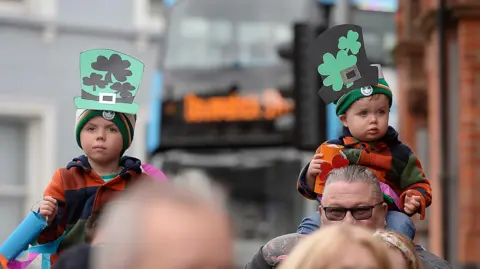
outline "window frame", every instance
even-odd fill
[[[156,33],[160,33],[164,31],[166,23],[165,18],[154,18],[150,12],[151,8],[151,0],[133,0],[133,25],[138,29],[145,31]]]
[[[56,168],[55,160],[56,150],[56,125],[55,109],[54,105],[46,102],[34,102],[18,101],[18,97],[1,96],[0,100],[0,116],[10,118],[19,119],[25,122],[27,126],[27,135],[26,139],[27,146],[26,165],[26,179],[23,191],[19,191],[17,187],[6,186],[10,190],[15,192],[14,197],[25,197],[25,205],[22,213],[26,216],[42,197],[44,188],[48,185]],[[1,191],[0,195],[4,196],[5,191]],[[0,186],[1,190],[5,186]],[[13,195],[11,193],[6,195]]]
[[[58,0],[18,0],[14,2],[7,0],[0,0],[0,16],[16,17],[23,16],[37,16],[46,18],[51,19],[57,15],[58,4]]]

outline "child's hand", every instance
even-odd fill
[[[322,160],[324,154],[319,153],[314,155],[307,171],[307,184],[310,189],[313,190],[315,185],[316,178],[321,172],[321,164],[326,161]]]
[[[413,194],[413,191],[409,190],[408,190],[405,197],[404,205],[404,209],[405,213],[409,214],[413,214],[417,212],[421,205],[421,201],[422,197]]]
[[[48,196],[41,201],[40,205],[40,209],[39,213],[42,217],[46,219],[48,224],[50,225],[52,221],[55,217],[57,215],[58,209],[57,201],[53,198]]]

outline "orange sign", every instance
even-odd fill
[[[272,120],[280,116],[293,112],[294,104],[285,99],[275,90],[265,90],[261,96],[241,96],[235,95],[204,98],[199,97],[194,94],[189,94],[184,97],[184,118],[186,122],[191,123],[214,122],[248,121],[265,120]]]

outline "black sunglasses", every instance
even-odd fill
[[[337,207],[323,207],[322,205],[323,211],[324,209],[325,216],[328,220],[335,221],[340,221],[344,219],[346,215],[347,212],[350,212],[355,219],[358,220],[366,220],[371,218],[373,213],[373,209],[377,206],[383,204],[384,202],[383,201],[373,205],[367,206],[360,206],[351,208]]]

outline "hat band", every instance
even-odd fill
[[[86,100],[97,101],[98,101],[102,103],[111,104],[120,103],[131,104],[133,101],[134,97],[129,97],[119,98],[117,97],[111,99],[113,100],[105,100],[106,98],[104,97],[111,97],[108,95],[102,95],[102,99],[101,101],[100,96],[97,96],[89,93],[82,89],[81,94],[81,98]]]

